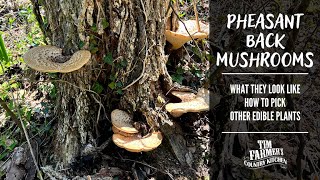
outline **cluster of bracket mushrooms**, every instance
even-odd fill
[[[87,50],[80,50],[69,56],[64,56],[62,53],[62,49],[51,45],[44,45],[46,46],[41,46],[30,49],[23,57],[26,64],[33,69],[42,72],[55,72],[66,73],[78,70],[86,64],[91,59],[91,53]],[[112,131],[114,132],[112,138],[113,142],[119,147],[123,148],[131,152],[145,152],[150,151],[158,147],[161,143],[163,138],[160,131],[153,131],[144,136],[142,136],[138,130],[134,127],[132,117],[126,112],[122,110],[116,109],[111,112]],[[182,102],[178,103],[168,103],[164,108],[174,117],[179,117],[185,113],[190,112],[194,112],[209,111],[209,90],[200,88],[197,94],[189,92],[172,91],[171,94],[179,98]],[[208,38],[209,26],[196,20],[188,20],[183,22],[179,22],[177,31],[172,31],[167,29],[165,33],[167,41],[172,44],[172,48],[173,50],[181,48],[185,43],[191,40]]]
[[[133,126],[133,121],[131,116],[126,112],[122,110],[116,109],[114,110],[113,110],[111,114],[112,130],[114,133],[112,137],[113,142],[119,147],[126,149],[127,151],[134,152],[145,152],[150,151],[158,147],[161,143],[163,138],[161,132],[159,131],[155,131],[143,136],[140,135],[138,130]]]
[[[145,152],[150,151],[158,147],[161,143],[163,138],[161,132],[157,131],[151,132],[145,136],[141,136],[139,132],[133,125],[134,123],[132,117],[125,110],[114,109],[111,114],[112,129],[113,133],[112,140],[118,147],[123,148],[131,152]],[[196,94],[189,92],[172,91],[171,94],[181,99],[181,103],[168,103],[164,108],[174,117],[179,117],[185,113],[190,112],[194,112],[209,111],[209,106],[210,96],[209,98],[210,91],[202,88],[200,88]]]

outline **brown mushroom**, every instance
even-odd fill
[[[118,134],[129,137],[132,136],[134,136],[138,134],[136,133],[127,133],[122,131],[116,127],[114,126],[112,126],[112,130],[114,134]]]
[[[197,26],[197,21],[195,20],[188,20],[183,23],[179,21],[179,25],[177,31],[173,32],[175,31],[166,30],[165,34],[166,36],[166,40],[172,44],[172,48],[173,50],[178,49],[184,45],[187,42],[193,39],[204,39],[208,37],[209,31],[209,26],[201,22],[199,22],[201,31],[199,33]]]
[[[173,91],[172,91],[171,94],[177,97],[183,102],[185,102],[190,101],[196,97],[196,95],[194,93],[190,92]]]
[[[153,132],[144,137],[140,138],[138,135],[127,137],[120,134],[113,134],[112,139],[113,141],[118,147],[126,149],[127,151],[134,152],[145,152],[150,151],[158,147],[161,143],[163,138],[161,132]]]
[[[122,110],[116,109],[111,112],[111,121],[113,125],[114,126],[121,131],[127,133],[131,134],[138,133],[138,131],[133,125],[132,117],[126,112]]]
[[[197,95],[192,99],[188,101],[186,101],[179,103],[170,103],[165,106],[166,110],[174,117],[179,117],[183,114],[189,112],[198,112],[207,111],[209,110],[209,106],[210,96],[209,97],[210,92],[209,90],[202,88],[201,87],[198,91]]]
[[[85,65],[90,59],[91,55],[90,51],[86,50],[80,50],[74,53],[71,57],[65,56],[62,55],[62,49],[54,46],[46,45],[45,46],[41,46],[35,47],[31,49],[25,54],[24,54],[23,58],[26,64],[31,68],[41,72],[57,72],[66,73],[74,71],[79,69]],[[56,62],[60,60],[62,60],[65,62]]]

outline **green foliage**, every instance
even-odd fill
[[[8,156],[8,154],[10,154],[17,145],[17,141],[13,139],[13,140],[8,138],[7,136],[3,135],[0,138],[0,146],[3,150],[0,154],[0,160],[2,160]]]
[[[111,66],[111,73],[110,73],[108,86],[111,90],[117,94],[123,94],[122,90],[123,86],[123,84],[122,82],[118,80],[118,75],[115,73],[117,73],[119,69],[124,69],[127,67],[128,63],[126,59],[120,59],[116,61],[114,60],[111,52],[110,52],[106,54],[103,59],[104,63],[105,63]]]
[[[54,84],[50,83],[46,84],[40,84],[38,88],[39,90],[43,92],[47,92],[51,99],[55,99],[57,95],[57,90]]]
[[[184,71],[184,69],[183,68],[179,66],[180,67],[177,67],[175,74],[171,75],[173,81],[178,82],[176,83],[182,84],[183,79],[184,81],[184,75],[183,77]]]
[[[110,65],[113,65],[113,60],[112,53],[109,52],[105,57],[104,55],[103,61],[106,63]]]
[[[99,94],[101,94],[104,89],[102,85],[98,82],[95,82],[92,87],[92,90]]]
[[[102,22],[103,29],[107,28],[108,26],[109,28],[109,24],[106,19],[103,19]]]
[[[1,68],[0,75],[4,73],[5,69],[5,66],[4,65],[8,64],[9,59],[8,56],[4,43],[2,36],[2,34],[4,33],[0,32],[0,58]]]

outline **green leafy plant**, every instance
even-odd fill
[[[171,75],[173,81],[178,82],[176,83],[182,84],[183,79],[184,81],[184,75],[183,77],[184,71],[185,70],[181,67],[177,67],[175,74]]]
[[[123,94],[122,90],[123,86],[123,84],[122,82],[118,80],[118,77],[116,73],[114,72],[118,72],[116,70],[120,69],[124,69],[127,65],[128,63],[126,59],[122,59],[118,61],[114,61],[112,54],[110,52],[106,54],[103,59],[104,63],[105,63],[111,66],[111,73],[109,77],[110,83],[109,81],[108,87],[112,90],[118,94]]]
[[[4,43],[2,36],[2,34],[4,33],[0,32],[0,60],[1,68],[0,75],[4,73],[5,69],[5,66],[4,65],[8,64],[9,60],[8,56]]]

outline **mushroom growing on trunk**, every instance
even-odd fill
[[[91,55],[90,51],[86,50],[80,50],[76,52],[71,56],[66,56],[62,55],[62,49],[54,46],[48,45],[44,45],[46,46],[41,46],[35,47],[31,49],[26,53],[24,54],[23,58],[26,64],[31,68],[38,71],[43,72],[55,72],[66,73],[74,71],[79,69],[83,66],[90,60],[91,56]]]
[[[192,93],[185,92],[181,93],[173,92],[172,94],[176,96],[182,100],[182,102],[178,103],[168,103],[165,107],[166,110],[174,117],[179,117],[185,113],[190,112],[198,112],[207,111],[209,110],[210,100],[210,91],[206,89],[202,88],[201,87],[198,91],[197,96]],[[219,97],[215,98],[218,101],[213,104],[217,104],[220,100],[220,98]]]
[[[208,37],[209,31],[209,27],[208,25],[201,22],[199,22],[200,27],[201,31],[198,31],[197,24],[198,22],[195,20],[188,20],[183,22],[179,21],[179,23],[177,31],[166,30],[165,34],[166,38],[166,40],[172,44],[172,48],[173,50],[178,49],[184,45],[187,42],[193,39],[204,39]]]
[[[133,125],[134,123],[131,116],[126,112],[122,110],[116,109],[114,110],[113,110],[111,114],[112,130],[114,133],[112,137],[113,142],[114,142],[118,147],[126,149],[127,151],[134,152],[150,151],[158,147],[161,143],[163,138],[161,132],[157,131],[158,132],[152,132],[142,137],[141,136],[138,131]]]

